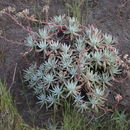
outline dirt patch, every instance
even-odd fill
[[[49,114],[44,108],[40,110],[39,111],[39,106],[36,105],[36,101],[37,99],[27,90],[22,85],[22,81],[21,76],[22,70],[26,68],[30,64],[27,64],[26,59],[22,57],[21,53],[26,51],[26,47],[22,45],[16,45],[9,43],[8,43],[1,39],[0,44],[2,47],[4,59],[0,64],[0,77],[1,79],[6,81],[8,87],[12,87],[11,90],[15,100],[16,100],[16,104],[19,111],[23,118],[27,123],[36,125],[41,126],[45,124],[48,118],[52,114],[50,110]],[[119,43],[116,46],[119,51],[122,55],[126,54],[130,54],[130,18],[129,14],[130,6],[130,1],[124,0],[108,0],[110,1],[104,0],[90,0],[90,1],[95,3],[94,6],[93,6],[89,8],[89,12],[91,17],[87,18],[85,7],[83,7],[83,15],[85,21],[86,19],[89,24],[93,24],[103,31],[103,32],[107,32],[114,35],[114,36],[118,38]],[[123,99],[120,104],[121,107],[127,110],[130,110],[130,79],[128,78],[123,82],[114,84],[112,89],[111,90],[110,100],[109,104],[112,105],[115,103],[114,97],[117,93],[122,95]],[[5,33],[8,39],[11,39],[15,41],[22,41],[22,43],[25,39],[26,33],[20,28],[14,24],[11,20],[5,17],[1,17],[3,18],[0,18],[0,29],[4,30]],[[8,6],[12,6],[17,8],[15,9],[21,10],[27,8],[31,10],[36,12],[42,9],[42,7],[47,3],[39,0],[33,0],[29,2],[26,0],[3,0],[1,1],[0,2],[0,10]],[[60,0],[54,0],[49,3],[51,4],[50,5],[49,16],[54,16],[54,15],[66,13],[66,10],[64,6],[64,2]],[[16,73],[14,83],[13,81],[13,77],[15,70],[16,67]],[[11,86],[12,82],[13,82],[13,88],[12,86]],[[28,92],[27,96],[24,95]]]

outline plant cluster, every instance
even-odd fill
[[[62,105],[62,101],[66,99],[70,99],[74,105],[78,110],[78,111],[83,112],[89,110],[96,110],[98,113],[98,110],[103,108],[106,100],[106,95],[107,91],[111,85],[111,81],[114,80],[115,76],[120,73],[120,67],[118,54],[116,50],[113,45],[116,41],[116,39],[110,35],[102,32],[93,26],[84,27],[78,22],[76,18],[72,17],[66,17],[59,15],[61,16],[56,16],[49,21],[51,22],[44,26],[44,28],[38,30],[35,34],[35,36],[29,35],[26,41],[26,46],[30,47],[34,51],[38,53],[42,56],[42,60],[40,65],[36,64],[32,65],[25,71],[24,78],[28,83],[29,88],[33,89],[34,93],[38,99],[38,103],[42,106],[45,105],[47,109],[53,106],[55,110],[57,107]]]

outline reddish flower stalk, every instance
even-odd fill
[[[15,16],[14,16],[9,13],[5,12],[5,14],[11,18],[14,22],[24,30],[28,32],[28,33],[32,33],[32,31],[24,26],[17,20]]]
[[[46,24],[44,25],[48,24],[46,25],[51,25],[62,28],[62,27],[66,26],[64,25],[52,24],[52,23],[39,20],[35,19],[34,17],[30,17],[26,15],[25,14],[25,18],[30,21],[35,22],[37,22],[41,24]]]
[[[35,39],[35,35],[31,28],[30,27],[26,27],[21,24],[17,19],[17,18],[9,13],[5,12],[3,13],[5,14],[11,18],[15,23],[28,33],[32,35],[33,39]],[[0,35],[0,38],[8,42],[15,44],[24,44],[20,42],[17,42],[10,40],[5,37]]]

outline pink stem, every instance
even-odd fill
[[[7,39],[7,38],[0,35],[0,39],[2,39],[13,44],[20,44],[20,45],[24,43],[19,42],[15,42],[11,40]]]

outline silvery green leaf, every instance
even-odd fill
[[[104,89],[97,87],[94,89],[94,94],[97,99],[99,99],[99,98],[104,96],[105,92],[104,93]]]
[[[68,68],[68,72],[73,76],[77,75],[77,67],[76,67],[72,66],[74,67]]]
[[[87,59],[87,57],[83,56],[80,58],[80,63],[79,68],[81,72],[86,72],[86,70],[88,66],[86,65],[90,65],[91,67],[91,63],[86,61],[90,59]]]
[[[92,34],[96,35],[100,35],[101,33],[101,32],[97,27],[96,29],[93,25],[89,25],[91,26],[85,28],[85,34],[89,36],[94,35]]]
[[[87,61],[91,61],[92,57],[91,56],[88,52],[84,52],[83,54],[83,58],[84,56]]]
[[[110,72],[112,75],[119,74],[121,73],[121,69],[119,69],[119,65],[115,64],[116,65],[112,65],[110,68]]]
[[[59,49],[59,41],[51,41],[50,45],[51,49],[55,51],[55,50]]]
[[[52,120],[53,121],[49,120],[48,119],[48,123],[46,125],[46,130],[57,130],[58,126],[58,123],[57,123]]]
[[[72,59],[71,57],[70,59],[66,59],[62,60],[61,67],[62,65],[64,69],[65,68],[71,67]]]
[[[54,80],[54,75],[52,73],[48,74],[50,73],[46,74],[43,78],[45,82],[45,84],[50,85]]]
[[[49,58],[47,59],[49,60],[45,61],[44,66],[45,66],[45,70],[55,69],[57,67],[57,63],[58,61],[54,59],[56,58]]]
[[[62,52],[61,54],[63,61],[70,59],[72,55],[72,53],[70,53]]]
[[[32,36],[30,35],[29,35],[26,40],[27,42],[26,41],[26,46],[31,47],[32,48],[36,46],[34,41],[33,40]]]
[[[99,100],[95,98],[89,98],[89,99],[92,109],[95,109],[98,113],[98,104],[100,106]]]
[[[111,63],[115,63],[116,61],[116,57],[113,52],[107,49],[104,49],[103,51],[103,55],[104,61],[106,61],[110,66]]]
[[[86,32],[88,39],[89,37],[89,41],[87,41],[89,45],[95,48],[96,50],[98,46],[99,48],[101,41],[102,43],[102,38],[101,31],[98,30],[98,29],[91,25],[90,27],[89,25],[89,27],[85,29],[85,34]]]
[[[111,82],[112,78],[112,76],[111,78],[108,74],[104,73],[102,75],[102,81],[104,86],[108,85],[111,86],[110,80]]]
[[[76,39],[76,43],[81,44],[85,44],[85,37],[81,37],[81,36],[77,38]]]
[[[75,25],[72,25],[66,26],[67,31],[64,31],[65,34],[69,34],[78,35],[77,33],[81,31],[80,30],[79,26],[78,26],[74,24]]]
[[[87,58],[83,56],[80,58],[80,63],[83,65],[85,65],[87,60]]]
[[[87,76],[88,80],[94,83],[100,83],[100,78],[96,72],[94,74],[94,71],[89,69],[88,68],[85,74]]]
[[[37,84],[37,81],[30,80],[29,83],[28,87],[30,88],[34,88]]]
[[[76,93],[77,87],[77,81],[75,81],[75,82],[71,80],[72,81],[67,81],[69,82],[65,83],[66,89],[69,93],[68,92],[67,97],[70,95],[72,95]]]
[[[104,102],[103,98],[102,101],[100,98],[100,100],[94,97],[90,97],[89,100],[92,110],[93,108],[97,113],[99,111],[99,107],[102,107],[104,103]]]
[[[48,103],[52,103],[56,102],[56,100],[54,96],[54,95],[49,94],[47,97],[47,101]]]
[[[41,42],[37,43],[37,45],[39,49],[36,50],[40,52],[42,52],[40,51],[46,50],[46,49],[48,45],[49,44],[45,41],[47,40],[43,41],[39,41]]]
[[[41,93],[41,89],[40,89],[36,87],[32,88],[34,89],[34,93],[35,95],[39,95]]]
[[[89,36],[89,40],[91,41],[88,41],[88,44],[93,47],[96,48],[100,46],[102,40],[101,35],[97,35],[94,34],[90,35]]]
[[[64,74],[66,73],[63,73],[62,71],[58,73],[56,77],[60,80],[62,81],[63,80],[67,78],[68,77]]]
[[[55,16],[51,19],[51,23],[54,24],[59,25],[63,25],[65,22],[64,17],[66,16],[64,15],[58,15],[60,16]]]
[[[42,82],[40,82],[32,89],[34,89],[34,93],[37,95],[41,94],[43,91],[44,93],[46,88]]]
[[[37,70],[36,73],[37,77],[40,77],[38,78],[42,79],[44,74],[43,73],[41,70]]]
[[[56,106],[58,103],[54,95],[49,94],[47,97],[47,101],[49,104],[48,108],[52,106],[53,104],[55,109],[56,109]]]
[[[51,24],[49,26],[48,24],[50,32],[55,32],[59,27],[60,26],[55,26]]]
[[[25,81],[27,81],[31,80],[32,75],[34,75],[36,71],[36,66],[35,65],[31,65],[28,69],[24,70],[24,74],[25,72],[24,77]]]
[[[39,101],[38,103],[41,104],[41,108],[42,106],[47,104],[47,98],[45,94],[42,94],[38,96],[37,97]]]
[[[52,88],[51,92],[52,92],[55,97],[56,95],[59,100],[60,95],[61,97],[63,92],[62,87],[59,87],[59,85],[56,85],[56,86]]]
[[[50,38],[48,30],[45,28],[43,29],[39,29],[38,31],[38,35],[40,38],[45,40]]]
[[[97,51],[94,53],[92,53],[92,59],[95,63],[94,62],[95,66],[96,70],[97,70],[98,65],[102,66],[102,59],[103,61],[102,56],[102,52],[101,51]]]
[[[45,69],[44,63],[42,63],[39,67],[40,72],[41,71],[44,71]]]
[[[78,104],[83,103],[83,100],[84,96],[81,96],[81,93],[78,93],[73,95],[74,99],[74,103]]]
[[[72,17],[68,17],[68,21],[69,25],[78,25],[79,23],[77,19],[78,18]]]
[[[107,34],[105,33],[103,36],[104,42],[109,45],[110,45],[116,42],[116,40],[111,36],[113,35]]]
[[[80,39],[76,39],[76,43],[75,44],[77,51],[81,52],[84,48],[85,50],[85,45],[84,41],[85,43],[84,39],[78,38]]]
[[[64,53],[68,53],[70,49],[70,44],[68,47],[68,45],[64,43],[64,44],[61,45],[61,49]]]
[[[84,113],[83,112],[89,109],[88,104],[87,102],[82,102],[84,103],[76,104],[77,109],[78,107],[78,112]]]
[[[92,53],[92,56],[93,60],[100,64],[100,63],[102,60],[102,52],[101,51],[97,51],[94,53]]]
[[[35,85],[39,82],[40,78],[41,77],[39,77],[35,74],[34,73],[31,77],[29,84],[30,87],[35,87]]]

